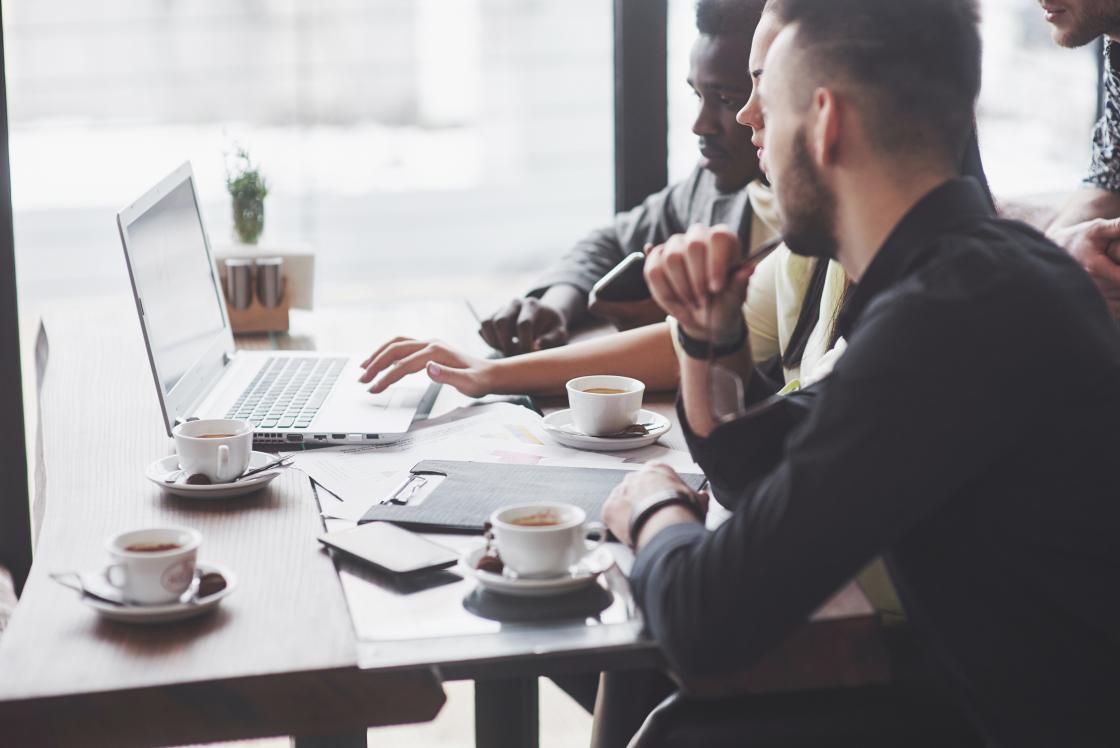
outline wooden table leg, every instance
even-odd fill
[[[539,748],[539,699],[537,677],[475,681],[475,748]]]
[[[358,732],[313,736],[291,737],[292,748],[367,748],[367,732],[363,730]]]

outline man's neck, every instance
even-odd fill
[[[949,171],[926,171],[925,173],[913,172],[900,179],[881,172],[851,175],[845,184],[838,184],[837,225],[837,259],[851,280],[858,283],[892,231],[923,197],[956,175]]]

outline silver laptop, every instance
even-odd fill
[[[413,375],[375,396],[357,381],[363,356],[291,351],[236,351],[216,268],[202,219],[190,163],[184,164],[116,216],[150,362],[169,435],[174,424],[194,418],[236,418],[253,422],[257,443],[349,444],[390,442],[402,437],[418,412],[429,410],[439,387]]]

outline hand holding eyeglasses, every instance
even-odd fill
[[[724,225],[710,228],[695,225],[686,234],[673,236],[664,244],[650,250],[645,265],[646,280],[657,303],[677,320],[684,332],[691,337],[700,340],[725,340],[740,335],[743,317],[741,309],[746,297],[749,280],[759,257],[753,257],[743,262],[740,242],[736,234]]]
[[[734,420],[743,414],[746,381],[752,368],[742,308],[750,279],[758,262],[778,246],[780,242],[771,242],[744,258],[738,236],[723,225],[708,229],[695,225],[686,234],[674,236],[666,244],[649,251],[646,265],[646,279],[655,300],[676,319],[684,335],[693,340],[707,343],[706,361],[701,373],[682,369],[682,384],[691,427],[699,433],[709,433],[712,426]],[[727,350],[734,350],[738,362],[731,362],[730,368],[718,362]],[[698,378],[702,384],[699,388],[689,385]],[[689,357],[699,357],[694,351]]]

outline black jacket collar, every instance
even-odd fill
[[[840,336],[848,337],[856,325],[863,311],[874,298],[895,284],[908,274],[912,260],[922,248],[955,226],[982,218],[990,218],[994,214],[990,203],[978,183],[969,176],[949,180],[926,195],[907,213],[890,234],[868,267],[859,283],[853,287],[838,317],[837,329]]]

